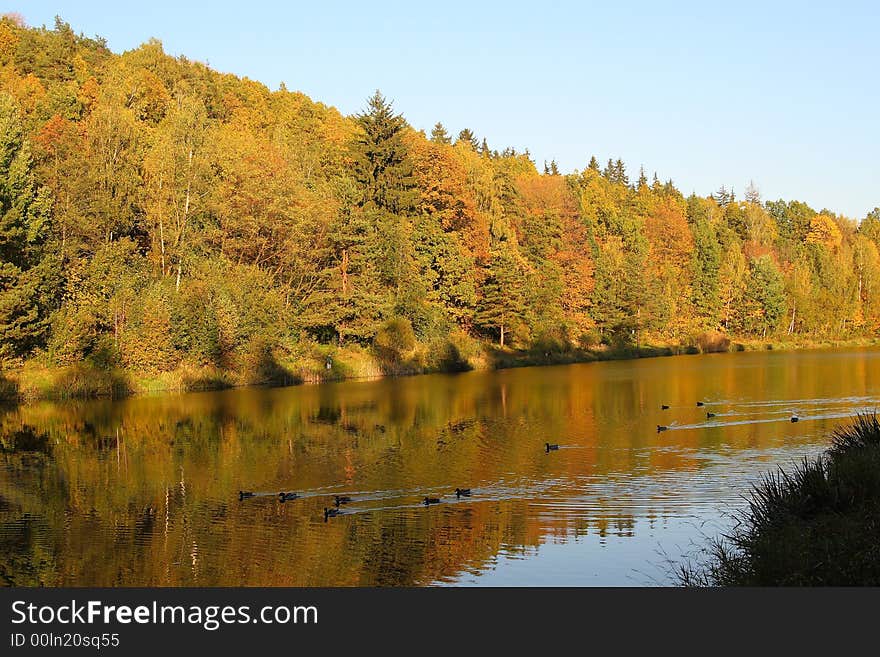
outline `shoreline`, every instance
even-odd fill
[[[320,349],[297,359],[273,363],[270,374],[245,379],[233,371],[209,366],[180,365],[176,370],[149,375],[139,375],[123,368],[100,368],[86,361],[66,366],[45,366],[31,361],[17,368],[0,372],[0,402],[16,405],[45,401],[100,399],[114,400],[143,395],[219,390],[252,387],[282,387],[336,382],[471,371],[492,371],[524,367],[535,367],[712,353],[730,353],[764,351],[806,351],[839,348],[880,346],[880,337],[841,340],[807,340],[784,342],[744,339],[730,342],[729,348],[703,350],[694,346],[671,345],[551,351],[501,349],[493,345],[481,345],[481,354],[440,366],[428,366],[409,363],[381,364],[375,356],[363,348]],[[323,364],[331,352],[334,364],[328,371]]]

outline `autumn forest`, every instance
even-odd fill
[[[26,27],[13,16],[0,20],[0,360],[5,371],[82,367],[154,377],[187,371],[189,379],[249,383],[365,373],[467,369],[485,364],[487,355],[593,353],[662,345],[701,350],[725,348],[733,341],[843,340],[875,336],[880,325],[880,209],[853,219],[794,200],[764,200],[753,184],[737,193],[725,186],[710,196],[684,195],[670,179],[586,154],[584,169],[568,173],[514,149],[487,143],[475,126],[418,131],[378,90],[353,117],[298,93],[212,70],[202,63],[166,55],[158,40],[114,55],[102,40],[78,35],[59,18],[53,29]]]

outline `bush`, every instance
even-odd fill
[[[416,347],[416,340],[415,333],[409,320],[401,317],[396,317],[387,321],[379,330],[373,340],[373,348],[381,364],[390,368],[396,368],[403,362],[405,355],[409,354]]]
[[[724,334],[718,331],[710,331],[699,334],[695,339],[695,344],[702,353],[717,353],[728,352],[730,349],[730,339]]]

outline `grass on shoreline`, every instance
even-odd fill
[[[832,445],[825,453],[812,459],[805,459],[790,471],[781,470],[767,475],[753,488],[747,508],[739,513],[732,531],[709,543],[703,562],[679,565],[675,570],[678,582],[685,586],[707,587],[726,586],[880,586],[880,422],[875,414],[857,416],[852,424],[838,428],[832,435]]]
[[[172,371],[151,374],[98,366],[88,362],[65,366],[51,366],[32,360],[20,367],[0,373],[0,401],[25,402],[48,399],[119,398],[135,394],[207,390],[259,385],[287,385],[471,370],[492,370],[522,367],[643,358],[712,352],[809,349],[839,346],[865,346],[878,344],[878,339],[870,338],[841,341],[818,341],[778,342],[758,341],[732,342],[725,337],[711,336],[690,345],[649,345],[612,348],[603,346],[590,349],[543,349],[519,350],[478,343],[457,346],[453,353],[431,358],[424,350],[414,352],[408,360],[393,363],[383,362],[368,349],[355,346],[342,349],[324,345],[313,345],[300,352],[277,359],[269,353],[256,364],[240,368],[240,372],[215,367],[182,363]],[[329,357],[332,367],[325,367]]]

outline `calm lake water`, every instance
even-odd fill
[[[846,417],[880,403],[880,350],[839,350],[792,353],[772,352],[687,356],[271,389],[247,389],[102,401],[34,404],[0,411],[0,578],[4,585],[182,586],[187,585],[650,585],[670,582],[668,559],[678,560],[727,527],[744,494],[763,472],[825,448],[828,433]],[[335,493],[353,498],[338,517],[323,519]],[[298,498],[281,504],[278,491],[296,491]],[[456,499],[455,487],[472,489],[472,497]],[[258,496],[239,501],[238,490],[255,491]],[[423,506],[425,496],[441,498],[439,505]],[[547,441],[560,444],[559,451],[544,452]]]

